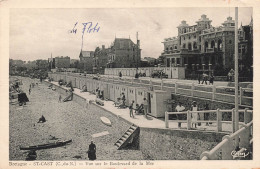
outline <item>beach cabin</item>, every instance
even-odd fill
[[[154,117],[158,118],[165,117],[165,111],[169,110],[168,109],[167,105],[166,100],[171,99],[171,93],[169,92],[164,91],[160,90],[150,90],[148,91],[147,92],[147,98],[146,96],[148,103],[148,114]]]
[[[116,100],[115,97],[115,84],[111,83],[108,83],[109,93],[109,100],[115,101]]]

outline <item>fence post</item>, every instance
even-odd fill
[[[236,132],[235,131],[235,109],[233,107],[232,112],[232,133]]]
[[[191,128],[191,114],[189,110],[187,112],[187,130],[190,130]]]
[[[243,91],[241,86],[240,89],[240,103],[239,101],[240,105],[242,105],[242,101]]]
[[[161,90],[163,90],[163,79],[161,79]]]
[[[244,113],[244,122],[245,124],[249,123],[252,119],[251,114],[252,116],[251,112],[248,112],[248,108],[245,108]]]
[[[222,151],[222,160],[233,160],[233,155],[232,157],[231,153],[234,149],[235,148],[233,144],[233,142],[229,135],[225,135],[227,136],[224,136],[222,140],[228,139],[226,140],[228,140],[226,144],[224,146],[223,144]]]
[[[177,90],[178,86],[177,82],[175,82],[175,94],[177,94]]]
[[[215,100],[216,88],[216,86],[214,84],[212,87],[212,100]]]
[[[191,88],[192,92],[191,90],[191,95],[193,98],[194,94],[194,90],[195,88],[194,83],[193,81]]]
[[[217,115],[217,132],[221,132],[222,130],[222,121],[221,123],[222,119],[222,113],[219,108],[218,110],[217,108],[217,113],[216,111]]]
[[[165,127],[168,128],[169,128],[169,121],[168,120],[169,116],[167,110],[165,113]]]

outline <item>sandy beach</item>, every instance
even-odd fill
[[[19,149],[19,146],[39,145],[52,142],[50,135],[63,140],[73,139],[73,141],[68,145],[56,148],[40,150],[37,151],[37,160],[88,160],[87,154],[88,146],[92,139],[97,146],[97,160],[141,160],[144,158],[142,152],[138,150],[116,150],[114,144],[118,138],[120,138],[130,125],[107,112],[91,104],[87,110],[82,106],[73,101],[58,103],[59,93],[51,90],[45,84],[40,84],[39,80],[27,78],[22,78],[23,84],[20,86],[27,95],[30,101],[24,106],[14,105],[10,104],[9,117],[9,142],[9,160],[25,160],[28,151],[23,151]],[[104,116],[110,119],[112,123],[111,127],[107,126],[101,122],[100,117]],[[109,131],[109,135],[93,138],[91,135],[105,131]],[[39,83],[31,90],[31,94],[29,96],[29,86],[31,82]],[[47,121],[44,123],[37,123],[39,119],[43,114]],[[63,94],[62,98],[66,97]]]

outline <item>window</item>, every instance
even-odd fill
[[[191,39],[190,34],[188,38],[190,39],[190,37]]]
[[[232,44],[232,42],[233,41],[229,40],[229,44]]]
[[[190,42],[188,45],[188,50],[192,50],[192,46]]]
[[[183,49],[186,49],[186,44],[183,44]]]
[[[183,36],[183,40],[185,40],[185,36]]]
[[[177,49],[177,46],[174,46],[175,49]]]
[[[173,49],[171,46],[170,48],[171,52]]]

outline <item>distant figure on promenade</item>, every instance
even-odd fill
[[[177,106],[176,107],[176,112],[181,112],[185,110],[185,107],[179,102]],[[177,116],[177,120],[183,120],[183,114],[178,114]],[[182,127],[181,126],[181,122],[178,122],[178,128]]]
[[[211,74],[209,80],[209,85],[212,84],[212,86],[214,82],[214,78],[213,74]]]
[[[89,160],[96,160],[96,146],[93,142],[92,140],[91,143],[89,146],[88,152],[87,150]]]
[[[228,81],[232,82],[233,80],[233,76],[234,78],[235,73],[233,69],[231,69],[228,74]]]
[[[198,75],[198,82],[200,85],[201,77],[200,72]]]
[[[44,116],[42,115],[38,122],[36,123],[42,123],[46,122],[46,120]]]
[[[192,113],[192,120],[191,118],[192,124],[192,128],[194,124],[195,129],[197,127],[198,113]],[[197,104],[195,101],[193,101],[191,111],[198,111]]]
[[[96,90],[96,98],[99,98],[99,86]]]
[[[62,100],[62,96],[60,94],[59,96],[59,102],[63,101]]]
[[[134,118],[133,110],[134,102],[133,100],[129,107],[130,113],[130,117],[133,117]]]
[[[126,94],[122,93],[122,103],[124,107],[126,99],[125,96],[125,95]]]
[[[205,81],[206,86],[207,84],[208,75],[205,73],[203,73],[202,77],[203,75],[202,85]]]
[[[144,98],[143,101],[144,114],[147,119],[148,106],[148,103],[146,98]]]
[[[121,70],[119,73],[119,76],[121,79],[122,75]]]

